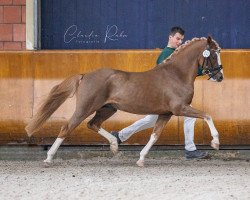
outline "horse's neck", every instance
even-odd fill
[[[186,84],[193,84],[194,81],[197,75],[198,59],[198,57],[205,45],[205,41],[199,41],[195,43],[194,43],[189,46],[188,46],[181,50],[168,61],[167,61],[165,65],[173,71],[176,73],[173,73]],[[167,65],[169,65],[171,66],[167,66]]]

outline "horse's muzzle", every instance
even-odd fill
[[[217,80],[219,82],[220,82],[224,79],[223,76],[224,75],[222,75],[218,77]]]

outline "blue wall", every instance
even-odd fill
[[[201,37],[211,34],[215,40],[219,43],[222,48],[250,48],[250,0],[41,0],[42,18],[42,33],[41,37],[42,43],[42,49],[143,49],[162,48],[166,45],[169,29],[173,26],[177,25],[182,27],[186,30],[185,39],[190,39],[194,37]]]

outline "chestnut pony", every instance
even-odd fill
[[[92,129],[104,137],[109,141],[111,149],[115,154],[118,150],[117,139],[101,127],[102,123],[113,115],[118,110],[124,111],[137,114],[155,114],[159,115],[158,119],[156,123],[149,141],[140,154],[140,158],[137,162],[137,166],[144,166],[144,159],[149,150],[159,137],[164,127],[170,119],[172,115],[179,116],[184,116],[204,119],[207,123],[210,129],[212,137],[211,146],[215,149],[219,149],[219,136],[210,115],[204,112],[198,110],[190,106],[194,93],[194,82],[197,75],[198,66],[202,67],[203,75],[208,75],[210,79],[219,82],[223,80],[223,72],[220,57],[220,48],[217,42],[209,36],[206,38],[195,38],[182,45],[168,58],[151,70],[143,72],[128,72],[110,69],[101,69],[85,74],[80,74],[70,77],[52,88],[47,98],[33,118],[26,127],[27,134],[30,136],[40,128],[45,122],[59,107],[69,97],[76,95],[76,107],[73,115],[68,122],[62,127],[58,137],[50,149],[47,154],[47,158],[44,162],[48,164],[52,162],[52,158],[63,141],[82,121],[95,112],[95,116],[88,122],[88,128]]]

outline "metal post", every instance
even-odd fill
[[[34,49],[41,49],[41,0],[34,0]]]

